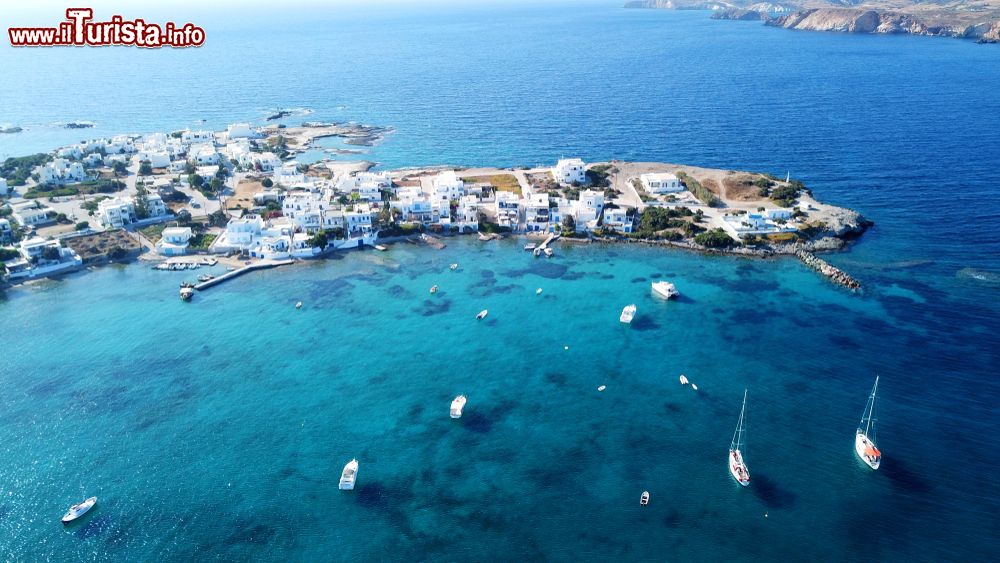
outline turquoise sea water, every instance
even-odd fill
[[[410,9],[369,7],[280,15],[250,11],[240,19],[205,16],[210,42],[200,50],[143,52],[123,49],[0,50],[3,67],[23,80],[0,81],[3,121],[28,126],[24,134],[0,137],[0,155],[46,150],[82,136],[48,124],[93,119],[100,135],[259,119],[274,107],[310,107],[310,119],[352,119],[396,128],[370,155],[386,167],[432,164],[532,164],[566,156],[659,160],[783,173],[790,169],[823,200],[859,209],[878,223],[857,246],[827,258],[863,281],[863,295],[847,294],[792,260],[745,260],[639,247],[558,246],[556,258],[536,260],[519,243],[452,239],[444,251],[402,246],[249,275],[180,303],[176,285],[188,275],[119,265],[10,291],[0,303],[5,345],[0,366],[0,556],[10,560],[515,560],[750,560],[988,560],[997,558],[996,519],[1000,501],[993,485],[998,425],[998,289],[987,276],[1000,270],[999,168],[1000,50],[960,41],[799,33],[707,19],[707,13],[621,10],[610,2],[569,10],[524,6]],[[879,472],[868,471],[853,453],[853,432],[876,372],[883,378],[878,437],[885,457]],[[724,463],[744,388],[748,388],[750,488],[739,489]],[[57,517],[87,494],[102,500],[85,522],[63,529]],[[651,298],[648,283],[661,277],[675,282],[685,297],[667,304]],[[356,491],[337,491],[340,469],[354,456],[362,462]],[[108,84],[93,68],[128,68],[137,78]],[[464,418],[449,420],[447,406],[458,392],[470,397]],[[631,328],[617,322],[622,306],[635,302],[640,310]],[[700,387],[697,392],[676,382],[682,372]],[[649,507],[637,504],[643,489],[652,492]]]

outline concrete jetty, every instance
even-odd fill
[[[247,265],[232,271],[226,273],[207,281],[194,285],[195,290],[201,291],[242,275],[248,272],[256,270],[267,269],[294,263],[294,260],[288,259],[284,260],[263,260],[259,262]]]
[[[803,250],[796,251],[796,256],[805,264],[828,278],[832,281],[852,290],[859,290],[861,286],[860,282],[841,270],[831,265],[827,262],[811,253]]]

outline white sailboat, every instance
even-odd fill
[[[339,488],[342,490],[353,490],[355,485],[359,464],[356,459],[353,459],[345,465],[339,484]]]
[[[743,405],[740,416],[737,428],[734,434],[729,453],[729,470],[734,479],[742,486],[748,486],[750,481],[750,475],[744,460],[743,456],[745,445],[745,410],[747,393],[745,389]]]
[[[856,452],[860,459],[875,471],[879,468],[881,459],[881,451],[877,448],[875,440],[876,431],[875,424],[876,420],[875,415],[875,408],[878,379],[878,375],[856,432],[855,447]]]

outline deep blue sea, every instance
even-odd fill
[[[176,285],[191,274],[152,271],[146,265],[113,266],[8,291],[0,300],[4,344],[0,366],[0,559],[13,561],[634,560],[987,561],[999,558],[996,436],[1000,431],[1000,48],[958,40],[793,32],[752,23],[711,21],[707,12],[624,10],[617,1],[547,5],[357,5],[125,10],[122,15],[198,22],[209,36],[202,49],[145,51],[122,48],[0,49],[0,122],[26,128],[0,138],[0,156],[28,154],[97,135],[258,123],[275,108],[309,108],[313,113],[288,119],[354,121],[394,127],[386,141],[361,155],[386,168],[423,165],[534,165],[563,157],[664,161],[786,174],[802,179],[821,200],[857,209],[877,223],[857,245],[826,258],[863,281],[863,294],[846,293],[791,259],[749,260],[640,247],[559,245],[553,259],[534,260],[517,242],[452,239],[443,251],[404,245],[249,275],[180,303]],[[876,374],[881,375],[878,432],[883,467],[872,473],[853,455],[853,434]],[[747,461],[754,481],[743,490],[727,475],[726,458],[744,390],[749,388]],[[86,520],[65,529],[58,521],[67,506],[91,494],[101,499]],[[667,304],[650,297],[649,283],[672,279],[684,296]],[[337,490],[341,468],[354,456],[361,462],[356,491]],[[463,419],[448,419],[448,403],[460,392],[470,397]],[[635,302],[639,312],[631,328],[617,322],[622,306]],[[58,123],[93,120],[94,130],[65,130]],[[700,388],[678,385],[683,372]]]

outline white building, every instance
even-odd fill
[[[10,192],[10,188],[7,183],[6,179],[0,177],[0,196],[7,196]]]
[[[778,220],[783,221],[791,216],[790,212],[784,213],[788,210],[773,210],[772,212],[725,215],[722,224],[725,231],[736,240],[741,240],[744,235],[764,235],[797,231],[796,227],[777,223]]]
[[[670,193],[683,191],[684,187],[676,175],[672,173],[648,173],[640,175],[640,181],[643,187],[647,192],[655,194]]]
[[[6,263],[9,279],[14,280],[39,277],[59,273],[79,267],[82,263],[81,258],[71,249],[63,247],[58,240],[46,240],[39,237],[34,237],[21,242],[18,249],[21,255],[21,259]]]
[[[339,183],[337,187],[338,191],[348,194],[350,193],[357,192],[362,200],[370,202],[380,201],[382,198],[382,190],[389,190],[392,186],[392,180],[389,172],[361,172],[353,176],[344,177]]]
[[[405,222],[420,222],[426,224],[433,223],[437,221],[434,208],[429,197],[418,188],[413,186],[407,186],[396,189],[397,199],[389,202],[390,207],[400,210],[400,219]]]
[[[185,144],[192,144],[199,143],[214,142],[214,133],[211,131],[193,131],[187,130],[182,132],[181,137],[181,141]]]
[[[466,195],[461,198],[455,211],[452,218],[452,224],[464,230],[467,229],[474,231],[478,231],[479,227],[479,202],[477,197],[473,195]]]
[[[497,222],[500,226],[516,229],[519,223],[519,199],[516,193],[505,191],[497,191],[495,194],[495,211]]]
[[[302,230],[310,233],[322,228],[323,222],[323,214],[331,209],[331,205],[328,197],[324,194],[302,191],[296,191],[287,194],[282,203],[282,215],[292,220]]]
[[[153,168],[165,168],[169,166],[171,161],[171,155],[165,150],[157,150],[155,151],[145,150],[137,152],[136,159],[140,164],[145,161],[148,161]]]
[[[250,160],[253,167],[262,171],[272,171],[282,166],[282,160],[272,152],[263,152],[261,153],[251,153]]]
[[[36,201],[23,201],[9,204],[12,211],[11,216],[21,227],[35,226],[51,222],[56,214],[55,210]]]
[[[193,235],[191,228],[187,227],[169,227],[162,231],[161,238],[156,244],[156,249],[158,253],[167,256],[172,256],[183,255],[187,253],[189,242]]]
[[[346,229],[349,237],[357,237],[369,234],[373,231],[373,222],[375,214],[370,206],[366,204],[357,204],[353,209],[344,211],[344,217],[346,224]]]
[[[438,201],[447,201],[460,199],[465,193],[465,185],[463,180],[457,176],[456,172],[452,170],[440,172],[432,181],[434,199]]]
[[[542,193],[535,193],[524,200],[526,232],[543,232],[549,230],[550,216],[550,212],[549,195]]]
[[[272,187],[259,192],[255,192],[252,197],[255,205],[260,206],[265,206],[268,202],[282,203],[285,198],[285,192]]]
[[[248,249],[255,240],[260,237],[265,227],[265,222],[261,216],[253,214],[249,214],[229,221],[225,231],[219,238],[215,245],[219,249],[224,251],[231,250],[243,250]]]
[[[228,139],[247,138],[254,136],[255,132],[248,123],[237,123],[228,125],[227,130]]]
[[[576,158],[572,159],[560,159],[551,171],[555,180],[561,183],[570,184],[574,183],[582,184],[586,182],[586,177],[585,173],[586,169],[585,163],[581,159]]]
[[[585,223],[596,222],[602,211],[604,206],[604,199],[603,192],[595,190],[584,190],[580,195],[580,200],[574,203],[577,223]],[[588,227],[593,229],[593,226]]]
[[[206,143],[200,145],[192,146],[189,153],[190,159],[195,161],[198,166],[217,164],[220,162],[220,154],[213,144]]]
[[[121,228],[134,222],[136,218],[134,205],[132,201],[116,197],[104,200],[98,203],[98,207],[96,215],[100,222],[108,228]]]
[[[603,226],[623,233],[631,233],[634,229],[634,214],[630,214],[628,209],[622,208],[614,208],[612,209],[605,209],[604,213]]]
[[[40,183],[47,184],[52,184],[83,181],[86,177],[86,173],[81,163],[77,162],[71,162],[62,158],[56,158],[51,162],[44,165],[39,168]]]

